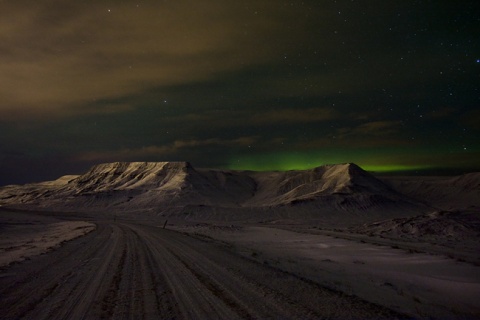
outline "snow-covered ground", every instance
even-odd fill
[[[209,237],[227,242],[246,257],[292,273],[338,291],[341,291],[416,317],[421,316],[433,317],[480,316],[480,307],[477,302],[480,297],[480,267],[443,256],[415,252],[379,245],[315,234],[309,234],[267,227],[218,227],[206,225],[177,228],[181,230],[204,237]]]
[[[64,242],[76,238],[94,230],[95,224],[83,221],[62,221],[47,217],[18,212],[13,212],[1,210],[0,215],[0,267],[6,266],[13,262],[17,262],[27,259],[32,256],[45,253],[59,246]]]

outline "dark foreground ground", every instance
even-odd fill
[[[406,318],[402,314],[348,295],[325,288],[313,282],[237,254],[234,246],[207,238],[190,235],[162,228],[161,223],[135,222],[106,219],[102,221],[94,221],[97,226],[96,230],[82,237],[67,242],[54,251],[3,267],[0,271],[0,319],[96,319],[101,318],[124,319],[157,319],[161,318],[198,319],[274,318],[353,318],[357,319],[374,318]],[[55,218],[63,218],[57,214]]]

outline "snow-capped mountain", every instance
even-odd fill
[[[352,163],[322,166],[309,170],[302,170],[262,172],[195,169],[187,162],[118,162],[96,165],[83,175],[62,177],[54,181],[18,186],[7,186],[0,189],[0,205],[37,209],[80,211],[98,211],[107,209],[119,212],[143,212],[166,213],[197,212],[210,212],[232,214],[240,212],[263,212],[267,211],[284,212],[308,212],[312,215],[335,211],[360,212],[395,208],[421,211],[421,205]]]

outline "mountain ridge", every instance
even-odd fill
[[[345,212],[358,215],[367,215],[371,212],[405,211],[426,212],[429,206],[416,200],[411,194],[400,193],[395,186],[401,184],[381,180],[352,163],[326,165],[307,170],[275,171],[262,172],[206,169],[196,169],[188,162],[114,162],[95,165],[82,175],[76,176],[65,176],[53,181],[16,186],[7,186],[0,188],[0,205],[46,210],[63,211],[99,211],[108,209],[117,212],[148,212],[158,214],[180,214],[188,208],[189,212],[214,212],[217,217],[222,213],[229,214],[241,212],[251,212],[254,217],[256,212],[284,212],[286,216],[295,215],[302,211],[309,216],[321,215],[326,212]],[[475,176],[467,181],[469,185],[476,185]]]

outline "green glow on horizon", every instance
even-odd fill
[[[258,155],[250,157],[242,157],[228,166],[229,169],[238,170],[267,171],[277,171],[300,170],[304,170],[316,167],[330,163],[339,163],[334,160],[329,162],[328,159],[323,159],[306,154],[286,153],[282,154],[276,154]]]
[[[367,171],[383,173],[420,170],[433,168],[432,166],[394,163],[382,163],[382,161],[373,161],[368,157],[358,157],[352,161],[345,155],[332,155],[328,156],[312,153],[313,154],[290,153],[284,153],[282,154],[269,154],[257,155],[249,157],[239,157],[236,161],[232,161],[227,167],[228,169],[235,170],[270,171],[305,170],[329,164],[336,164],[352,162],[358,165],[363,169]]]
[[[392,172],[411,171],[418,170],[431,169],[432,167],[433,166],[419,165],[407,165],[397,164],[375,165],[363,165],[359,164],[359,166],[363,169],[367,171],[374,172]]]

